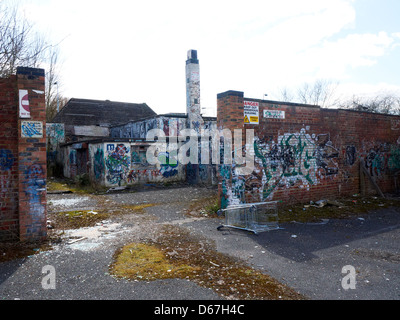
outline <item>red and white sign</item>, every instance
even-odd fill
[[[249,101],[244,101],[244,107],[257,107],[258,109],[259,105],[259,102]]]
[[[20,118],[30,118],[30,111],[28,94],[28,90],[19,90],[19,114]]]
[[[259,124],[259,104],[258,102],[250,101],[244,101],[244,123],[249,124]]]

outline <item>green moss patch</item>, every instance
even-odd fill
[[[191,266],[177,262],[178,261],[173,262],[165,256],[162,250],[153,245],[137,243],[133,243],[125,246],[118,251],[115,261],[111,267],[111,272],[114,276],[132,279],[151,280],[171,278],[184,278],[193,272],[195,268]]]
[[[137,204],[135,205],[122,205],[123,210],[124,209],[126,209],[130,212],[137,213],[143,213],[146,211],[143,209],[150,207],[155,206],[155,204]]]
[[[183,278],[194,282],[201,286],[211,288],[224,297],[230,299],[305,299],[300,294],[270,277],[246,265],[240,261],[216,251],[214,247],[205,240],[195,238],[185,230],[175,226],[166,226],[157,240],[146,244],[139,244],[135,243],[125,246],[116,252],[113,263],[110,268],[110,274],[119,277],[135,280],[150,280],[170,278]]]
[[[76,211],[69,211],[65,212],[49,213],[49,219],[55,223],[57,229],[75,229],[85,227],[93,226],[97,223],[102,221],[106,219],[110,216],[110,212],[104,211],[82,210]]]

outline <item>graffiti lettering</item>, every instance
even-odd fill
[[[116,184],[120,185],[122,180],[125,180],[128,170],[129,172],[130,163],[129,152],[129,148],[122,144],[118,144],[114,149],[111,145],[107,145],[107,150],[111,150],[110,151],[106,159],[105,164],[108,170],[107,179],[111,184]]]
[[[304,187],[308,190],[311,185],[317,184],[324,176],[333,175],[338,173],[338,165],[335,160],[339,155],[338,149],[334,148],[328,134],[323,134],[315,136],[311,136],[303,129],[298,133],[288,133],[278,137],[278,143],[265,143],[258,139],[254,144],[255,155],[260,169],[254,171],[262,171],[263,177],[262,176],[263,185],[262,189],[263,199],[269,197],[277,187],[290,187],[297,185]]]

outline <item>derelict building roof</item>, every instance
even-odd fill
[[[132,120],[137,120],[150,117],[157,115],[146,103],[136,103],[116,102],[108,100],[95,100],[87,99],[71,98],[55,117],[52,121],[54,123],[63,123],[67,125],[96,125],[108,127],[117,125]]]

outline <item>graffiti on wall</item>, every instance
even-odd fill
[[[391,145],[390,155],[388,161],[388,167],[392,172],[399,171],[400,169],[400,149],[399,145]]]
[[[400,148],[398,144],[382,143],[364,142],[363,147],[364,147],[360,155],[364,160],[365,166],[371,176],[375,178],[379,178],[386,174],[389,174],[400,170]]]
[[[11,151],[7,149],[0,149],[0,192],[5,196],[0,198],[0,212],[7,206],[8,198],[13,206],[14,208],[16,204],[12,196],[9,196],[12,191],[12,174],[11,170],[13,165],[14,165],[15,159]]]
[[[144,148],[142,147],[135,147],[131,146],[132,153],[131,154],[131,159],[132,165],[141,166],[148,166],[148,163],[146,157],[146,152]]]
[[[108,182],[111,184],[116,184],[120,185],[122,181],[127,179],[127,177],[130,167],[130,163],[129,148],[123,144],[117,144],[116,146],[113,144],[107,144],[107,153],[105,163],[107,169],[107,173],[106,177]]]
[[[45,206],[41,200],[43,193],[46,189],[46,181],[44,176],[44,172],[40,164],[34,164],[29,167],[25,173],[26,185],[25,193],[28,197],[29,206],[30,210],[30,213],[34,219],[42,219],[45,213]]]
[[[59,143],[61,143],[65,141],[65,131],[64,124],[62,123],[47,123],[46,126],[46,137],[48,138],[48,142],[52,145],[55,146]]]
[[[170,159],[170,156],[168,152],[163,152],[158,154],[158,160],[160,163],[160,168],[159,172],[161,173],[163,177],[167,178],[172,177],[178,174],[178,170],[177,170],[179,162],[175,159]]]
[[[272,137],[256,138],[254,143],[255,167],[252,174],[244,176],[237,174],[237,166],[234,164],[230,166],[223,165],[219,167],[220,171],[222,198],[221,205],[237,204],[249,201],[249,197],[253,197],[252,202],[271,200],[276,190],[299,188],[309,191],[311,187],[321,184],[326,179],[336,179],[340,182],[350,182],[351,175],[360,171],[349,168],[359,164],[359,159],[363,159],[367,170],[375,180],[400,171],[400,147],[399,140],[395,143],[378,143],[374,141],[363,141],[357,148],[354,144],[337,147],[332,142],[328,133],[318,134],[311,134],[306,128],[294,133],[286,133],[279,135],[275,141]]]
[[[333,146],[328,134],[309,135],[304,128],[299,133],[288,133],[278,136],[278,143],[265,143],[259,140],[254,142],[254,147],[256,159],[262,173],[263,189],[262,191],[264,199],[268,198],[276,188],[284,187],[289,188],[295,185],[309,190],[310,186],[317,184],[326,176],[335,175],[338,173],[338,166],[337,159],[339,155],[339,151]]]
[[[5,171],[10,170],[13,165],[15,160],[13,155],[11,151],[7,149],[0,149],[0,170],[4,170]]]
[[[346,162],[345,162],[347,165],[352,166],[356,161],[356,147],[352,145],[348,146],[347,145],[345,151],[346,157]]]
[[[230,204],[231,196],[231,190],[229,182],[231,178],[232,167],[229,165],[222,164],[224,165],[219,165],[219,172],[221,179],[221,190],[222,194],[221,199],[221,208],[224,209]]]
[[[148,182],[152,181],[157,180],[157,177],[161,176],[160,170],[156,169],[131,169],[127,177],[127,179],[128,183],[132,183],[140,181],[144,182]]]
[[[160,116],[160,117],[134,122],[129,123],[122,126],[116,127],[110,129],[110,133],[111,137],[116,138],[145,138],[148,131],[152,129],[160,129],[164,132],[165,136],[179,136],[180,132],[184,129],[188,127],[186,122],[187,118],[170,117],[166,117]],[[196,120],[191,124],[196,130],[205,129],[216,129],[216,121],[204,121],[204,123]]]
[[[104,153],[102,148],[97,148],[97,149],[94,155],[93,164],[93,169],[94,175],[96,179],[100,179],[103,176],[105,164],[104,166]]]
[[[339,171],[338,159],[339,157],[339,151],[331,142],[329,134],[308,134],[304,128],[299,131],[301,132],[280,134],[276,142],[271,138],[262,139],[256,138],[254,143],[255,161],[255,168],[251,175],[244,176],[237,174],[235,164],[230,167],[225,165],[220,167],[220,174],[222,181],[223,204],[236,204],[245,202],[245,192],[246,190],[258,195],[254,202],[267,200],[271,198],[275,190],[280,189],[288,189],[294,187],[303,188],[308,191],[311,186],[319,184],[321,180],[331,176],[336,176]],[[226,180],[231,178],[231,184]]]

